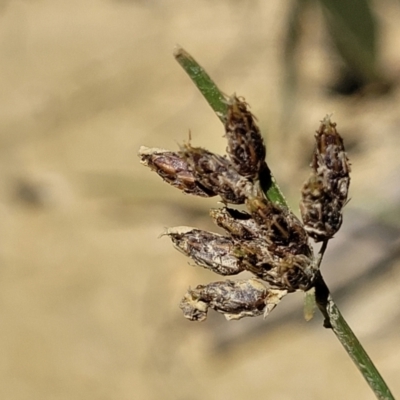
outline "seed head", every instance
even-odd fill
[[[213,191],[206,188],[197,180],[190,169],[188,164],[179,153],[167,150],[142,146],[139,150],[139,156],[143,165],[147,166],[158,174],[164,181],[188,194],[204,197],[211,197],[217,195]]]
[[[207,285],[200,285],[193,289],[189,289],[179,305],[185,317],[192,321],[202,321],[206,319],[208,308],[211,308],[225,315],[226,319],[239,319],[248,316],[256,316],[269,314],[286,294],[286,292],[267,288],[260,280],[253,278],[253,279],[233,281],[229,280],[211,283]]]
[[[305,228],[309,235],[317,242],[328,240],[338,231],[342,223],[342,209],[347,202],[350,179],[350,165],[347,157],[342,139],[336,129],[336,124],[331,122],[328,115],[322,122],[315,136],[316,144],[311,165],[312,170],[309,178],[304,184],[302,190],[302,199],[300,205],[300,209]]]
[[[245,280],[216,282],[190,289],[179,304],[185,317],[193,321],[205,320],[209,307],[224,315],[228,319],[239,319],[246,316],[267,315],[288,292],[307,291],[314,286],[318,275],[319,260],[315,258],[308,240],[309,235],[318,241],[331,238],[341,225],[342,219],[341,210],[347,201],[350,168],[341,137],[328,116],[323,120],[316,136],[316,144],[311,167],[311,175],[302,190],[301,212],[304,224],[287,208],[273,203],[266,198],[260,184],[269,168],[265,162],[266,149],[255,119],[244,100],[233,95],[227,102],[228,108],[225,118],[228,157],[219,155],[199,147],[194,147],[189,143],[182,145],[178,152],[141,147],[139,154],[142,163],[156,172],[168,183],[186,193],[203,197],[220,196],[225,204],[246,204],[247,212],[226,207],[210,210],[210,215],[216,225],[225,231],[224,235],[189,227],[168,228],[165,233],[177,249],[190,258],[198,265],[224,276],[236,275],[243,271],[249,272],[255,277]]]
[[[193,147],[189,144],[185,144],[181,150],[182,155],[196,178],[205,188],[218,194],[225,203],[238,204],[244,204],[247,192],[251,189],[251,182],[242,176],[233,168],[232,164],[227,158],[198,147]]]
[[[220,275],[234,275],[240,273],[244,268],[240,261],[231,253],[234,246],[234,242],[231,238],[205,231],[189,227],[175,227],[167,229],[165,233],[172,241],[176,249],[192,259],[198,265],[207,268]]]
[[[263,164],[265,164],[266,148],[255,118],[248,109],[247,103],[234,95],[228,99],[228,110],[225,125],[226,136],[228,143],[227,151],[235,169],[240,175],[252,179],[257,178]]]

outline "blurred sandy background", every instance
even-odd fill
[[[323,329],[320,315],[308,324],[302,319],[301,296],[294,295],[275,310],[270,320],[227,322],[220,315],[210,315],[206,323],[196,324],[184,320],[177,304],[188,287],[218,279],[207,271],[190,267],[186,258],[174,251],[167,238],[157,239],[165,226],[190,225],[213,230],[206,211],[217,202],[187,197],[162,183],[155,174],[140,166],[136,154],[140,145],[174,148],[192,132],[193,143],[222,153],[225,147],[222,126],[171,55],[178,42],[204,66],[224,91],[245,96],[267,137],[269,162],[294,207],[299,199],[298,189],[305,178],[315,130],[326,113],[332,113],[347,144],[353,166],[351,202],[346,211],[344,225],[328,252],[324,272],[341,309],[394,392],[400,394],[400,310],[400,265],[398,257],[400,186],[400,92],[396,85],[390,95],[380,97],[348,98],[327,96],[326,88],[334,76],[334,60],[318,12],[310,15],[299,57],[301,79],[296,118],[282,137],[280,127],[287,113],[281,106],[282,49],[290,1],[213,1],[2,0],[0,10],[0,399],[58,399],[218,400],[225,399],[371,399],[375,398],[331,332]],[[381,60],[387,75],[396,78],[399,70],[400,8],[387,0],[379,5]]]

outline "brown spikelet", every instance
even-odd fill
[[[244,268],[240,260],[236,258],[232,252],[235,245],[232,239],[228,237],[213,233],[189,227],[175,227],[167,229],[165,233],[172,241],[176,249],[192,259],[198,265],[206,268],[220,275],[234,275],[240,273]]]
[[[228,143],[227,151],[234,167],[239,174],[248,178],[253,179],[257,178],[262,167],[265,162],[266,148],[255,118],[248,109],[247,103],[244,100],[233,95],[228,99],[228,110],[225,125],[226,136]]]
[[[302,190],[302,199],[300,205],[300,209],[305,228],[309,235],[317,242],[328,240],[338,231],[342,223],[342,209],[345,205],[347,201],[350,181],[350,165],[347,157],[342,139],[336,129],[336,124],[331,122],[328,115],[322,122],[315,136],[316,144],[311,165],[312,171],[309,178],[304,184]]]
[[[312,250],[308,242],[308,236],[301,221],[289,210],[274,204],[261,197],[251,197],[247,199],[246,204],[253,218],[262,230],[264,237],[268,243],[270,251],[282,256],[288,253],[295,254],[302,254],[308,257],[312,257]]]
[[[270,284],[272,288],[284,289],[290,292],[298,290],[305,290],[312,286],[317,272],[312,249],[308,242],[308,236],[302,224],[295,215],[285,208],[275,205],[263,198],[257,197],[248,197],[246,204],[254,220],[260,228],[262,233],[259,239],[253,240],[249,246],[241,246],[240,251],[245,258],[251,260],[252,270],[246,264],[246,268]]]
[[[231,163],[227,158],[211,152],[199,147],[194,147],[189,144],[185,144],[181,150],[182,155],[196,178],[201,184],[209,190],[218,194],[225,203],[238,204],[244,204],[247,193],[250,189],[251,183],[234,169]]]
[[[251,279],[234,281],[228,280],[220,282],[214,282],[207,285],[199,285],[194,290],[190,289],[181,301],[180,306],[185,317],[192,321],[202,321],[206,319],[208,308],[211,308],[220,313],[224,314],[227,320],[238,319],[248,316],[256,316],[269,314],[286,294],[286,292],[267,288],[259,279]]]
[[[166,182],[184,192],[193,195],[204,197],[211,197],[217,195],[213,191],[204,187],[195,177],[188,164],[178,152],[155,148],[150,148],[143,146],[139,150],[139,156],[143,165],[147,166],[154,171]]]
[[[210,215],[213,220],[218,226],[222,228],[231,236],[236,239],[241,240],[249,240],[254,239],[259,237],[262,233],[256,222],[252,219],[251,215],[245,212],[225,207],[224,208],[212,209],[210,211]]]

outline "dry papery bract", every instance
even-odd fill
[[[309,236],[319,241],[332,237],[341,224],[341,210],[347,200],[350,169],[342,140],[328,116],[323,120],[316,136],[316,145],[313,157],[311,176],[302,188],[301,212],[304,224],[287,208],[273,203],[262,192],[259,180],[262,172],[267,168],[265,160],[266,149],[254,116],[250,112],[244,99],[234,96],[226,99],[228,110],[224,120],[225,136],[228,142],[227,155],[222,156],[188,143],[181,145],[178,151],[141,147],[139,154],[142,163],[154,171],[168,183],[185,193],[202,197],[220,196],[224,207],[210,209],[210,215],[215,224],[226,233],[219,234],[187,226],[168,228],[165,232],[176,248],[200,266],[220,275],[231,276],[247,270],[253,274],[254,278],[234,281],[230,280],[215,282],[188,290],[180,305],[185,317],[193,321],[205,320],[209,308],[225,315],[226,319],[239,319],[246,316],[268,315],[286,294],[297,291],[306,291],[313,287],[318,271],[318,263],[309,242]],[[246,205],[247,211],[230,208],[229,204]]]

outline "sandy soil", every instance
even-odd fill
[[[281,125],[289,111],[281,107],[282,45],[289,2],[188,1],[12,0],[1,2],[0,15],[0,293],[0,398],[9,400],[124,399],[152,400],[243,399],[374,399],[370,391],[330,331],[322,329],[320,317],[307,325],[298,314],[253,330],[251,321],[228,322],[213,315],[203,325],[185,322],[177,305],[187,287],[217,279],[208,272],[190,267],[184,257],[173,250],[167,239],[157,239],[165,226],[188,225],[211,228],[206,209],[216,205],[215,199],[201,200],[184,196],[166,185],[139,164],[136,154],[140,145],[174,148],[192,132],[194,143],[222,153],[225,147],[221,125],[172,57],[172,48],[178,42],[202,63],[224,91],[245,96],[266,134],[270,166],[295,206],[312,146],[312,135],[324,114],[332,112],[348,144],[353,164],[352,200],[348,213],[353,209],[383,224],[400,223],[399,89],[382,98],[345,99],[326,96],[325,89],[333,75],[332,60],[317,12],[306,30],[300,58],[301,81],[297,110],[282,138]],[[395,393],[400,393],[400,349],[398,300],[400,293],[400,263],[392,258],[382,273],[353,290],[351,280],[342,304],[345,314]],[[398,52],[400,10],[387,2],[378,12],[381,23],[382,62],[389,75],[396,76],[400,59]],[[376,250],[371,244],[357,244],[358,259],[350,267],[365,264]],[[239,340],[220,342],[235,331]],[[352,237],[337,236],[352,244]],[[374,221],[367,228],[374,231]]]

